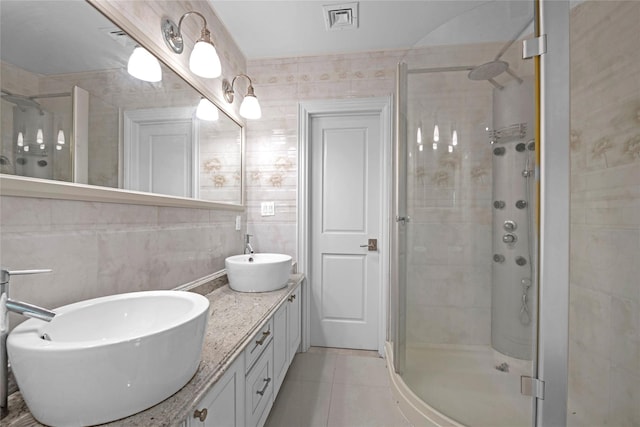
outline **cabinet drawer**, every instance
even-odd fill
[[[249,372],[256,360],[264,350],[270,343],[273,337],[273,319],[270,319],[252,338],[245,352],[245,372]]]
[[[247,427],[258,427],[265,421],[264,412],[270,410],[273,399],[273,366],[272,345],[270,341],[265,350],[252,368],[246,378],[245,393],[245,421]]]

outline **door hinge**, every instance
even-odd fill
[[[521,395],[531,396],[540,399],[544,400],[544,388],[545,382],[536,378],[525,376],[521,376]]]
[[[532,39],[527,39],[522,41],[523,49],[523,59],[529,59],[546,53],[547,49],[547,45],[546,34],[542,35]]]

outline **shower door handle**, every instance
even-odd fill
[[[395,218],[396,222],[401,223],[404,225],[406,225],[406,223],[410,222],[410,217],[406,216],[396,216]]]

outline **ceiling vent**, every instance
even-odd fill
[[[350,29],[358,29],[358,2],[350,2],[352,3],[347,3],[327,5],[323,6],[325,24],[327,31]]]
[[[108,27],[106,28],[99,28],[99,32],[100,31],[105,34],[110,38],[122,46],[125,47],[135,46],[136,44],[129,36],[126,32],[116,27]]]

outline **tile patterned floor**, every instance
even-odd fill
[[[408,421],[404,418],[392,396],[386,368],[386,361],[378,356],[377,352],[331,349],[312,347],[309,352],[296,355],[279,392],[265,426],[268,427],[410,427]]]

